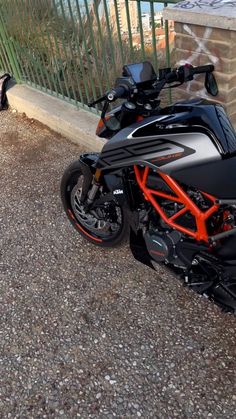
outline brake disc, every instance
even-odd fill
[[[106,219],[107,215],[107,211],[100,207],[93,209],[89,212],[84,210],[83,204],[81,204],[80,200],[82,192],[82,187],[80,184],[80,178],[79,181],[72,190],[71,195],[71,202],[72,208],[77,219],[84,227],[88,229],[92,232],[99,233],[99,234],[103,233],[107,234],[107,233],[116,231],[119,227],[119,223],[110,222],[110,221]],[[116,206],[116,212],[121,209]],[[121,216],[121,214],[117,214],[118,220]],[[103,204],[106,206],[106,203]]]

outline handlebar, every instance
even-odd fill
[[[107,95],[107,99],[111,102],[119,98],[125,98],[129,92],[129,88],[127,86],[121,85],[112,89]]]
[[[202,66],[194,67],[190,64],[186,64],[186,65],[180,67],[176,70],[174,72],[176,75],[176,77],[173,81],[173,72],[170,73],[170,81],[167,80],[167,84],[169,82],[171,83],[175,81],[176,82],[180,82],[181,84],[192,80],[195,75],[202,74],[210,73],[214,71],[214,65],[210,65],[212,64]],[[168,79],[168,74],[167,77]]]
[[[96,100],[96,101],[88,103],[88,106],[91,107],[106,100],[109,102],[112,102],[119,98],[125,98],[127,97],[129,93],[129,89],[128,86],[124,85],[119,85],[108,92],[103,96]]]
[[[169,87],[174,87],[181,84],[193,80],[194,75],[209,73],[214,72],[214,65],[210,65],[212,64],[202,66],[194,67],[189,64],[185,65],[171,71],[171,69],[164,69],[164,74],[155,85],[151,91],[149,90],[145,97],[149,98],[153,98],[159,94],[166,84],[179,83],[175,85]],[[123,84],[116,87],[109,91],[103,96],[94,101],[89,103],[88,106],[92,107],[99,103],[106,101],[107,103],[112,102],[119,98],[126,98],[133,92],[127,85]],[[166,73],[165,70],[169,70]]]
[[[203,66],[193,67],[193,73],[196,74],[202,74],[209,73],[214,71],[214,65],[205,65]]]

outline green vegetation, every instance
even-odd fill
[[[89,99],[97,97],[114,83],[114,79],[121,74],[122,64],[131,62],[143,60],[143,58],[153,60],[155,52],[149,46],[148,50],[133,46],[130,36],[122,34],[117,21],[110,22],[107,1],[95,0],[89,3],[84,0],[84,7],[76,0],[0,0],[0,26],[2,25],[0,32],[0,65],[3,70],[9,70],[20,80],[34,85],[66,99],[78,102],[83,105],[88,103]],[[159,63],[163,64],[164,56],[159,56]]]

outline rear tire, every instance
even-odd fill
[[[79,161],[74,161],[65,171],[61,183],[61,197],[65,211],[69,219],[73,226],[85,239],[94,244],[101,247],[114,247],[123,244],[127,241],[129,232],[129,227],[125,213],[122,208],[114,201],[103,204],[103,207],[95,208],[87,213],[83,211],[83,207],[79,200],[83,180],[83,176],[80,163]],[[109,214],[112,213],[112,220],[110,219]],[[99,196],[104,195],[102,191]],[[104,214],[108,214],[106,219]]]

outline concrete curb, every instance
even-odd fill
[[[85,147],[87,149],[95,151],[100,151],[107,140],[101,139],[95,135],[95,132],[98,121],[98,116],[78,108],[71,104],[26,85],[10,84],[7,93],[8,100],[10,107],[21,113],[25,113],[27,117],[32,118],[40,122],[69,139],[73,142]]]

